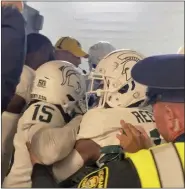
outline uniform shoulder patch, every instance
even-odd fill
[[[104,167],[100,169],[91,173],[84,177],[80,183],[79,182],[78,188],[107,188],[108,179],[109,173],[109,169],[108,167]]]

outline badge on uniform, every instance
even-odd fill
[[[103,167],[103,168],[91,173],[85,177],[83,179],[78,186],[78,188],[107,188],[108,178],[109,173],[108,171],[108,167]]]

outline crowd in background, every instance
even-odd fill
[[[95,70],[99,62],[107,55],[112,52],[115,52],[116,48],[108,42],[104,41],[98,42],[90,47],[88,52],[84,51],[79,41],[69,36],[61,37],[54,46],[48,37],[38,33],[32,33],[26,36],[25,31],[25,22],[21,13],[24,5],[20,2],[4,2],[1,7],[2,11],[2,21],[1,25],[2,35],[2,57],[1,62],[2,66],[1,73],[1,83],[2,87],[1,94],[1,113],[7,112],[12,115],[16,115],[13,118],[7,114],[8,120],[12,119],[18,123],[21,113],[25,110],[25,106],[30,103],[30,97],[24,91],[26,86],[27,92],[32,90],[32,85],[35,75],[35,71],[47,62],[57,60],[66,61],[72,63],[76,68],[80,69],[84,78],[88,76],[87,71],[79,67],[83,58],[88,60],[89,66],[89,72]],[[154,115],[159,132],[167,142],[179,143],[183,143],[183,147],[177,144],[176,150],[182,152],[184,145],[184,82],[182,81],[184,76],[183,65],[184,61],[183,48],[180,48],[177,55],[168,55],[146,58],[140,65],[136,66],[132,74],[135,80],[140,83],[149,87],[148,96],[150,103],[154,109]],[[17,128],[8,127],[5,120],[2,124],[2,183],[7,173],[13,149],[13,139]],[[120,133],[117,137],[124,148],[136,152],[147,147],[143,144],[138,144],[138,141],[144,141],[144,139],[138,140],[138,133],[133,126],[122,121],[121,124],[126,134]],[[127,170],[121,177],[134,180],[132,183],[128,181],[125,185],[116,185],[113,183],[121,183],[120,179],[114,177],[110,179],[108,186],[104,184],[104,187],[138,187],[137,183],[134,179],[138,179],[136,175],[133,177],[129,166],[126,162],[123,170],[118,170],[120,175],[122,171]],[[53,179],[48,176],[48,167],[39,169],[41,173],[33,173],[32,180],[40,179],[39,183],[44,183],[44,187],[57,187]],[[172,170],[177,171],[179,179],[173,178],[175,184],[171,183],[163,177],[163,186],[178,186],[183,187],[184,172],[181,180],[182,172],[178,173],[175,163],[171,162]],[[82,143],[76,144],[78,149],[83,154],[91,153],[86,148],[96,151],[97,146],[93,144],[85,145]],[[139,184],[139,187],[160,186],[161,183],[154,183],[153,180],[148,178],[152,184],[144,183]],[[43,187],[36,184],[36,180],[31,187]],[[155,65],[157,60],[161,65],[160,69]],[[180,162],[184,157],[183,153],[179,155]],[[110,164],[111,175],[115,172]],[[68,187],[64,183],[61,187]],[[93,158],[98,155],[96,152]],[[167,158],[171,155],[167,153]],[[135,159],[130,157],[135,163]],[[142,163],[146,163],[143,158]],[[119,165],[114,166],[119,169]],[[137,164],[133,163],[138,169]],[[34,166],[40,166],[39,163]],[[83,187],[81,184],[77,186]],[[80,149],[85,149],[84,152]],[[164,162],[165,157],[161,162]],[[86,158],[85,154],[83,160]],[[40,174],[43,176],[36,176]],[[87,187],[91,185],[84,185]],[[160,115],[166,115],[164,117]],[[183,162],[182,166],[184,170]]]

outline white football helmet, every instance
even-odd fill
[[[136,63],[145,57],[139,53],[135,51],[129,50],[116,50],[105,57],[101,60],[94,71],[90,75],[91,83],[89,92],[87,92],[87,102],[90,94],[96,94],[99,98],[98,107],[105,107],[106,103],[110,107],[127,107],[140,101],[145,99],[146,87],[142,85],[137,83],[132,79],[131,74],[131,69]],[[96,86],[99,84],[99,87]]]
[[[52,104],[61,105],[65,113],[71,113],[79,102],[80,100],[84,98],[86,90],[86,86],[84,77],[82,75],[79,71],[73,64],[69,63],[70,62],[55,60],[57,61],[51,61],[46,63],[39,67],[36,71],[36,76],[34,81],[33,88],[31,94],[31,100],[38,100],[45,101]]]

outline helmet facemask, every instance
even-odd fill
[[[90,89],[87,94],[88,98],[90,94],[96,95],[98,98],[96,106],[100,108],[112,107],[127,107],[137,102],[145,99],[146,88],[133,80],[131,76],[131,68],[140,60],[144,58],[135,51],[127,50],[119,50],[114,52],[113,52],[103,59],[100,62],[94,72],[91,72],[90,79],[91,80]]]
[[[102,74],[97,74],[93,72],[92,71],[89,77],[90,83],[90,88],[88,92],[86,92],[86,100],[87,110],[89,107],[89,101],[92,96],[93,95],[96,101],[96,104],[91,105],[91,107],[96,106],[100,107],[104,107],[105,106],[106,98],[106,93],[108,90],[108,80],[106,80],[105,76]]]

